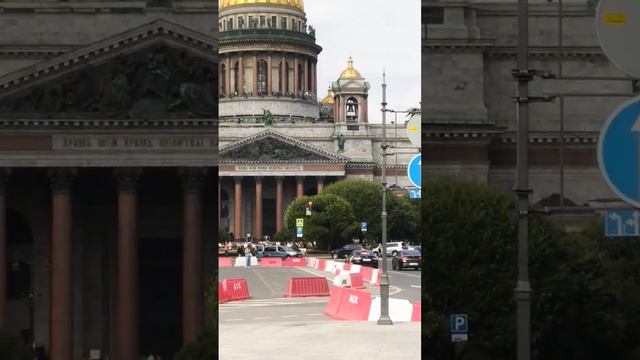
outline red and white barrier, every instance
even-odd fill
[[[363,283],[362,275],[359,273],[350,273],[346,272],[350,278],[351,289],[352,288],[357,289],[361,289],[365,288],[364,284]]]
[[[221,281],[218,284],[218,301],[220,305],[229,301],[229,299],[226,292],[225,293],[224,288]]]
[[[392,321],[397,322],[408,322],[412,320],[413,309],[413,305],[409,301],[405,299],[399,299],[389,298],[389,316]],[[368,315],[368,321],[377,321],[380,317],[380,297],[377,297],[372,300],[371,305],[370,311]]]
[[[231,267],[233,266],[233,262],[231,257],[219,257],[218,265],[219,269],[221,267]]]
[[[240,256],[235,258],[234,266],[237,267],[246,267],[246,257],[244,256]],[[250,265],[252,266],[256,266],[258,265],[258,261],[257,257],[252,256],[250,259]]]
[[[246,279],[224,279],[222,282],[222,287],[225,298],[230,301],[235,300],[242,300],[246,299],[251,298],[248,287]]]
[[[314,257],[308,257],[310,258],[306,258],[307,262],[307,266],[315,268],[317,263],[318,259]]]
[[[413,309],[411,319],[412,322],[421,322],[421,302],[416,302],[418,303],[413,304]]]
[[[284,264],[286,266],[305,266],[305,263],[304,258],[298,257],[289,257],[285,259]]]
[[[293,277],[289,279],[289,284],[287,292],[284,296],[288,297],[323,296],[329,296],[330,294],[326,278],[322,277]]]
[[[367,320],[368,315],[371,304],[371,297],[369,293],[365,291],[358,290],[333,286],[331,291],[331,295],[328,303],[324,310],[324,313],[334,319],[341,320],[357,320],[362,321]]]
[[[361,271],[361,265],[355,264],[350,264],[350,267],[349,272],[352,273],[360,273]]]
[[[259,262],[260,266],[265,267],[279,267],[283,266],[283,263],[281,258],[277,257],[263,257]]]
[[[333,283],[334,286],[347,287],[351,287],[352,282],[350,277],[348,273],[342,272],[339,271],[341,270],[335,270],[338,272],[334,278]]]

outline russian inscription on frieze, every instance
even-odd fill
[[[211,136],[178,136],[168,135],[146,136],[133,136],[99,135],[90,136],[78,135],[61,135],[53,137],[53,150],[146,150],[209,150],[217,148],[217,143],[215,137]]]

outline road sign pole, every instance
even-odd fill
[[[531,192],[529,188],[528,153],[529,146],[528,141],[529,123],[529,83],[532,79],[532,74],[529,70],[528,58],[529,54],[529,43],[528,0],[518,0],[518,35],[517,62],[518,68],[514,73],[514,77],[518,81],[517,100],[517,118],[518,122],[517,149],[517,184],[515,190],[517,197],[518,223],[518,280],[514,292],[517,308],[517,360],[530,360],[530,313],[531,291],[528,272],[528,222],[529,196]]]
[[[381,230],[382,234],[382,273],[380,285],[381,308],[380,317],[377,323],[379,325],[391,325],[393,324],[389,316],[388,306],[389,298],[389,285],[387,269],[387,259],[386,255],[387,223],[386,198],[386,153],[387,149],[386,128],[386,87],[385,74],[383,71],[383,77],[382,90],[383,94],[382,103],[382,160],[382,212],[381,214],[382,226]]]

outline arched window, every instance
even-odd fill
[[[239,18],[238,16],[238,29],[244,29],[245,27],[244,17],[240,16]]]
[[[258,95],[263,95],[267,94],[267,81],[268,83],[267,74],[267,63],[266,61],[261,59],[257,63],[257,87]]]
[[[220,77],[220,91],[222,97],[226,96],[226,72],[227,70],[225,64],[221,64],[220,69],[220,74],[219,79]]]
[[[356,98],[352,97],[351,97],[347,99],[346,104],[346,117],[348,122],[356,122],[358,117],[358,102]]]
[[[228,25],[229,29],[227,30],[232,30],[234,29],[233,22],[233,18],[229,18],[228,21]]]
[[[240,82],[239,71],[239,67],[240,69],[239,63],[237,60],[234,65],[234,71],[233,80],[234,78],[233,87],[233,91],[239,93],[240,93],[240,87],[239,80]]]

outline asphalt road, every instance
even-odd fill
[[[303,276],[324,276],[331,282],[334,276],[327,272],[317,270],[307,267],[263,267],[255,266],[250,268],[238,267],[226,267],[218,269],[220,280],[227,278],[242,278],[247,280],[251,299],[231,302],[219,305],[219,318],[221,323],[281,322],[290,321],[333,321],[328,317],[324,315],[323,311],[328,301],[328,297],[285,298],[284,295],[287,291],[289,278]],[[388,263],[390,288],[390,294],[391,298],[408,299],[412,304],[421,300],[421,272],[414,270],[405,270],[401,271],[391,270],[391,264],[390,259]],[[374,296],[379,296],[379,287],[366,283],[366,289]]]

